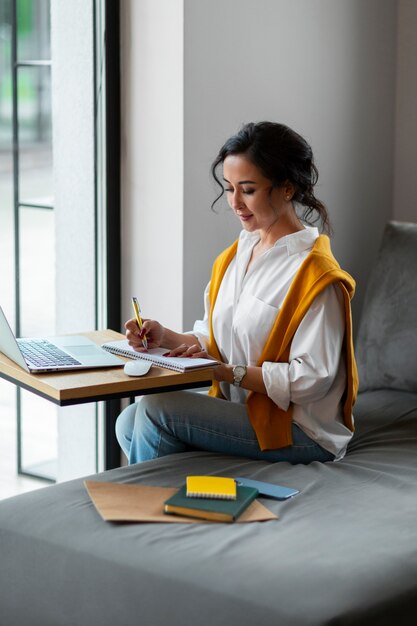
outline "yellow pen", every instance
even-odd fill
[[[141,330],[143,326],[143,322],[140,315],[140,309],[138,301],[136,297],[132,297],[132,303],[137,323],[140,330]],[[143,348],[148,349],[148,347],[147,338],[145,334],[142,340]]]

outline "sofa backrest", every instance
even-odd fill
[[[365,296],[363,310],[361,315],[355,349],[360,381],[359,391],[379,389],[393,389],[417,392],[417,224],[396,222],[392,221],[386,225],[377,260],[373,268]]]

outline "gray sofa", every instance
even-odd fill
[[[355,409],[356,431],[345,458],[337,463],[303,465],[275,464],[195,451],[106,472],[91,479],[178,487],[189,473],[247,476],[298,488],[301,494],[288,501],[260,500],[280,516],[278,521],[248,524],[112,524],[101,521],[80,479],[0,502],[0,624],[6,626],[163,625],[316,626],[416,626],[417,612],[417,225],[388,223],[378,259],[371,278],[358,333],[357,356],[361,380],[360,394]]]

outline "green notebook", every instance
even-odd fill
[[[181,489],[164,503],[164,512],[170,514],[174,514],[222,522],[232,522],[240,516],[241,514],[258,495],[258,489],[251,487],[237,486],[237,495],[236,500],[225,500],[190,497],[186,497],[186,486],[184,485]]]

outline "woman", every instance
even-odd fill
[[[353,352],[350,303],[354,290],[354,280],[341,269],[331,253],[329,239],[309,223],[319,220],[328,232],[329,222],[325,207],[314,195],[313,189],[318,177],[310,146],[302,137],[284,125],[268,122],[247,124],[224,144],[212,166],[212,174],[221,188],[219,198],[224,194],[243,227],[238,240],[216,259],[205,295],[205,317],[196,323],[192,333],[177,333],[152,320],[145,320],[142,333],[133,318],[126,323],[128,343],[137,350],[142,350],[142,338],[146,334],[149,347],[163,346],[170,350],[170,356],[209,357],[218,361],[209,395],[187,391],[146,396],[123,411],[116,424],[117,439],[131,464],[173,453],[198,449],[278,462],[305,463],[337,460],[343,457],[353,431],[352,407],[356,397],[358,380]],[[224,185],[217,174],[222,165]],[[304,209],[300,217],[296,208]]]

